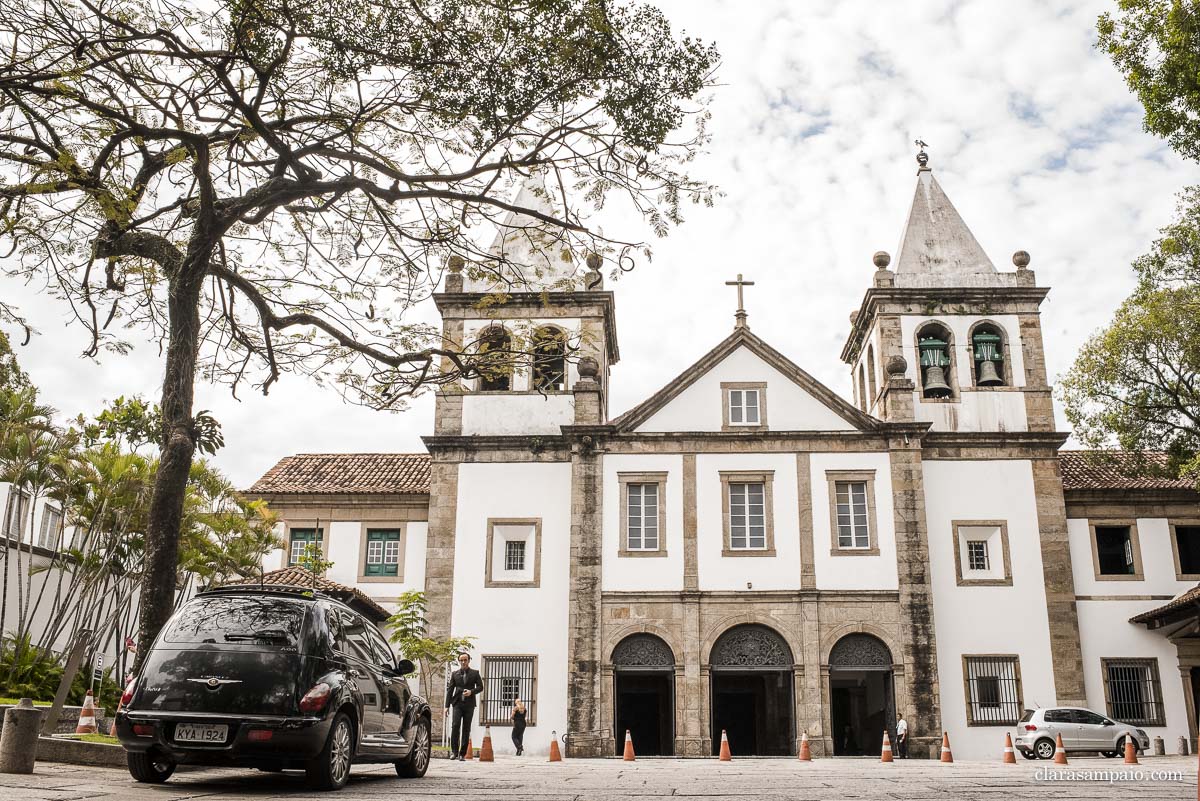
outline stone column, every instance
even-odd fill
[[[431,637],[445,637],[451,635],[456,528],[457,497],[459,466],[457,462],[439,461],[436,455],[431,465],[430,492],[427,538],[425,591],[427,603],[427,617]]]
[[[901,438],[889,442],[898,570],[902,661],[905,665],[907,698],[896,698],[911,715],[911,753],[920,756],[930,755],[935,747],[939,747],[942,729],[935,635],[920,440],[912,436],[907,443]]]
[[[601,533],[602,459],[591,436],[583,436],[572,448],[571,466],[572,470],[570,551],[571,556],[570,573],[568,652],[569,665],[568,702],[568,757],[601,757],[605,734],[600,717],[602,648],[601,639]],[[581,394],[577,384],[576,399]]]
[[[435,403],[434,434],[439,435],[461,435],[463,431],[462,427],[463,415],[463,388],[461,382],[455,381],[438,388]],[[455,349],[461,349],[464,335],[464,321],[460,319],[446,319],[443,324],[444,346]],[[453,366],[448,358],[442,357],[440,370],[444,373],[452,370]]]
[[[798,735],[807,731],[810,739],[810,748],[814,757],[826,755],[825,746],[825,706],[822,700],[822,684],[819,605],[816,593],[802,593],[800,599],[802,652],[800,656],[803,666],[803,681],[799,686],[802,691],[802,703],[798,708]]]
[[[1055,431],[1052,394],[1047,375],[1040,323],[1040,315],[1034,312],[1018,314],[1018,322],[1022,346],[1025,377],[1025,385],[1023,389],[1026,405],[1027,426],[1029,431]]]
[[[685,590],[682,594],[682,653],[676,656],[680,663],[677,668],[675,694],[677,728],[676,733],[676,754],[688,756],[701,756],[706,754],[705,748],[706,732],[704,721],[709,698],[702,690],[700,640],[700,593],[694,590]]]

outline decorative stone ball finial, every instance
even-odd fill
[[[1026,269],[1030,262],[1030,255],[1027,251],[1019,250],[1013,254],[1012,259],[1014,265],[1020,270]]]
[[[903,377],[907,370],[907,362],[903,356],[897,354],[890,357],[887,362],[885,369],[889,376]]]
[[[854,309],[849,316],[849,320],[852,325],[855,324],[859,316],[859,311]]]
[[[878,251],[873,256],[873,264],[879,269],[885,269],[889,266],[891,259],[890,255],[884,251]]]
[[[577,369],[581,380],[588,381],[594,381],[599,371],[599,365],[596,359],[590,356],[584,356],[579,360]]]
[[[597,253],[592,252],[587,255],[586,260],[587,267],[591,270],[599,271],[602,265],[602,257]]]
[[[461,272],[465,264],[465,262],[462,256],[456,254],[449,257],[448,268],[451,273],[457,274]]]
[[[586,259],[588,270],[583,277],[585,289],[589,291],[603,290],[604,279],[600,269],[602,265],[602,257],[596,253],[589,253]]]

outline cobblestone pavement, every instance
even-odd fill
[[[0,775],[0,799],[50,801],[179,801],[208,798],[367,800],[390,798],[406,801],[445,801],[449,799],[516,801],[620,801],[664,797],[718,801],[722,799],[782,800],[885,799],[919,799],[1021,801],[1031,798],[1082,799],[1197,799],[1197,759],[1182,757],[1148,758],[1130,769],[1142,771],[1142,776],[1111,781],[1094,777],[1052,781],[1037,778],[1060,767],[1050,763],[1020,761],[1019,765],[962,761],[951,765],[922,761],[897,762],[889,766],[867,759],[820,760],[809,764],[780,759],[742,759],[727,763],[710,760],[573,760],[551,764],[540,758],[498,757],[494,764],[435,762],[423,780],[399,780],[390,766],[355,767],[348,787],[335,794],[311,793],[299,773],[275,774],[233,770],[180,771],[166,785],[138,785],[122,770],[39,763],[33,776]],[[1099,771],[1120,772],[1126,767],[1118,760],[1073,758],[1067,769],[1080,774]],[[1182,772],[1182,779],[1155,779],[1154,772]]]

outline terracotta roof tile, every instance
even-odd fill
[[[1195,489],[1195,482],[1186,478],[1172,478],[1167,471],[1167,455],[1161,452],[1093,451],[1059,451],[1059,459],[1065,491],[1078,490],[1148,490]]]
[[[1130,618],[1130,623],[1150,623],[1173,611],[1200,604],[1200,585],[1198,585],[1175,597],[1175,598],[1163,605]]]
[[[343,453],[339,454],[299,454],[283,458],[249,489],[250,494],[277,493],[331,494],[338,493],[378,493],[429,494],[430,458],[426,453]]]
[[[314,588],[318,591],[335,598],[369,616],[376,622],[381,622],[390,616],[389,612],[368,596],[356,588],[338,583],[321,576],[314,577],[313,573],[301,566],[290,566],[285,568],[263,573],[260,584],[267,586],[283,587]],[[260,585],[259,581],[238,580],[222,586],[235,586],[256,587]]]

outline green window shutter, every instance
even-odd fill
[[[400,551],[401,543],[401,532],[397,530],[377,529],[368,529],[364,568],[363,575],[368,576],[398,576],[398,566],[402,555]]]
[[[288,558],[289,565],[296,565],[305,547],[309,543],[321,543],[323,539],[323,531],[319,529],[291,529]]]

